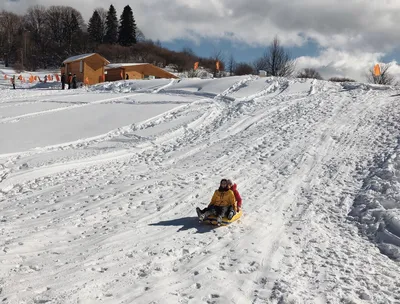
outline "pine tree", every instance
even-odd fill
[[[63,44],[64,50],[66,50],[69,54],[73,53],[80,43],[79,39],[82,34],[81,24],[83,20],[81,13],[71,7],[61,7],[60,12],[62,12],[61,19],[62,30]]]
[[[134,44],[136,44],[136,24],[134,19],[132,10],[128,4],[127,6],[125,6],[122,14],[121,14],[119,30],[118,43],[123,46],[130,46]]]
[[[97,43],[102,43],[103,41],[102,22],[99,14],[97,10],[95,10],[92,16],[89,21],[88,26],[88,30],[89,36],[91,40]]]
[[[118,21],[116,11],[113,5],[110,5],[109,12],[108,10],[106,21],[106,34],[104,38],[104,42],[106,43],[113,44],[117,43],[118,39]]]

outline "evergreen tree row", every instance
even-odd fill
[[[131,46],[137,43],[137,28],[131,7],[129,5],[125,6],[118,23],[117,13],[113,5],[110,5],[109,9],[106,15],[106,19],[102,18],[98,10],[95,10],[88,24],[88,31],[90,40],[97,44],[105,43],[110,44],[118,44],[122,46]]]

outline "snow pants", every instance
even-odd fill
[[[228,206],[213,206],[213,205],[211,206],[206,208],[202,210],[202,213],[205,213],[206,216],[211,215],[219,216],[223,217],[227,216],[230,209],[230,207]]]

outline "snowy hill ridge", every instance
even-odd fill
[[[0,90],[0,199],[0,295],[4,303],[315,303],[395,303],[400,301],[399,249],[400,227],[399,168],[400,100],[395,88],[355,83],[342,84],[313,80],[242,76],[217,79],[200,79],[129,81],[112,82],[75,90],[60,91],[56,86],[11,90],[4,85]],[[217,228],[197,223],[195,207],[205,207],[223,176],[234,180],[243,199],[244,217],[230,226]]]

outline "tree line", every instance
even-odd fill
[[[12,66],[17,70],[31,70],[55,68],[59,68],[63,60],[74,55],[93,52],[97,52],[112,62],[145,62],[152,63],[160,67],[170,65],[179,72],[188,71],[193,67],[194,62],[199,61],[202,67],[213,70],[215,65],[213,58],[199,58],[189,49],[185,49],[180,52],[169,50],[161,46],[161,43],[146,38],[136,24],[132,9],[129,5],[125,6],[119,18],[114,6],[112,5],[106,10],[102,8],[95,9],[87,25],[79,11],[69,6],[52,6],[48,7],[37,5],[29,8],[23,16],[4,10],[0,12],[0,57],[7,66]]]
[[[29,8],[23,16],[4,10],[0,12],[0,55],[7,66],[11,65],[17,70],[30,70],[56,68],[60,67],[62,61],[71,56],[84,53],[97,52],[112,62],[142,62],[151,63],[161,67],[171,66],[178,72],[188,72],[188,77],[197,77],[206,70],[217,76],[255,74],[264,71],[266,76],[296,77],[322,79],[321,75],[314,69],[310,68],[295,73],[295,60],[291,58],[290,54],[281,44],[276,36],[264,53],[252,63],[236,62],[233,55],[226,59],[221,50],[217,50],[208,58],[199,57],[189,48],[184,48],[181,52],[176,52],[163,47],[160,42],[147,39],[136,23],[132,9],[129,5],[125,6],[119,18],[115,7],[111,4],[107,10],[100,8],[95,9],[87,24],[78,10],[68,6],[52,6],[48,7],[37,5]],[[383,84],[393,84],[395,80],[388,72],[390,65],[382,65],[382,77],[374,77],[372,69],[368,73],[367,78],[369,82]],[[330,81],[355,81],[347,78],[331,78]],[[192,68],[196,61],[203,69],[196,71]],[[215,69],[218,60],[220,70]]]

